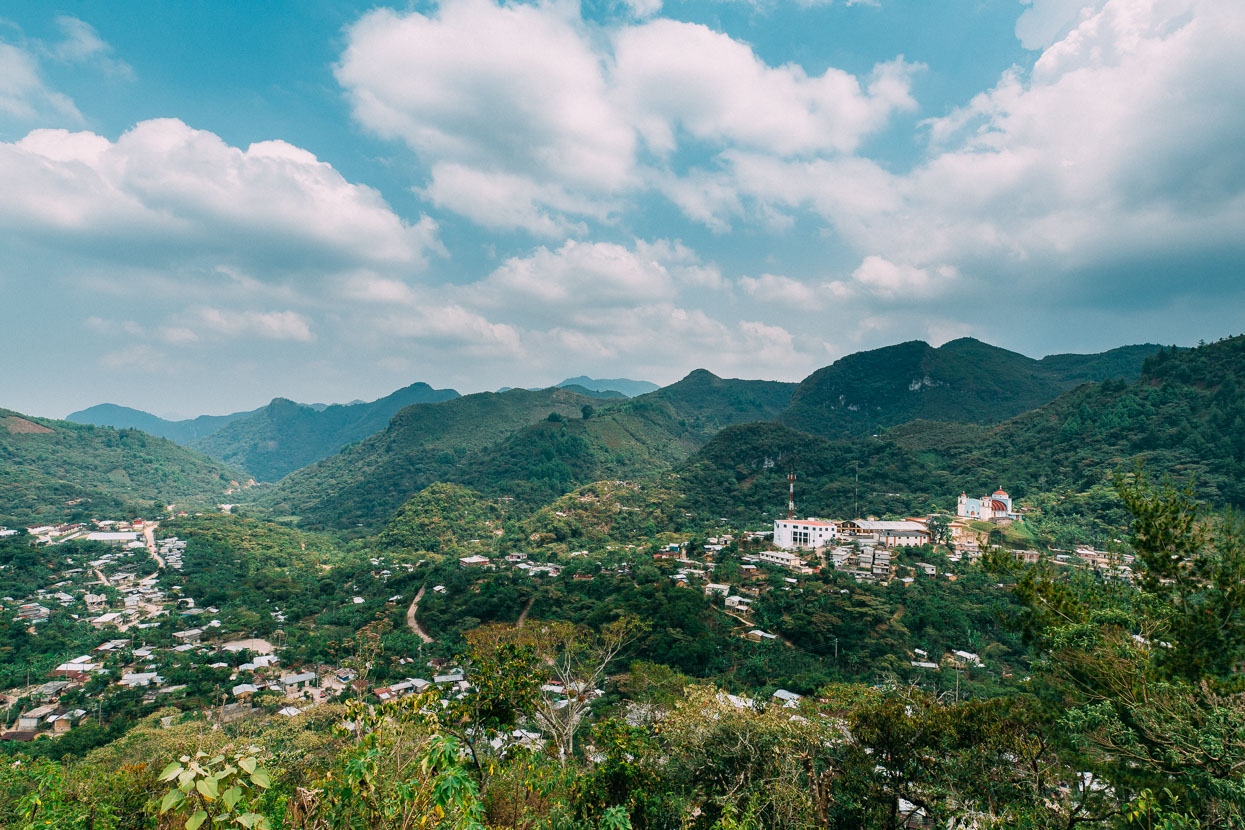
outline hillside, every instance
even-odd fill
[[[802,515],[899,515],[927,510],[951,510],[958,492],[978,493],[1001,485],[1020,498],[1056,490],[1083,492],[1102,484],[1113,472],[1143,463],[1152,475],[1195,481],[1198,497],[1216,505],[1245,506],[1245,394],[1237,378],[1245,374],[1245,336],[1189,350],[1160,351],[1146,360],[1139,379],[1131,384],[1118,380],[1080,386],[1046,405],[993,426],[922,421],[897,426],[876,437],[830,440],[774,424],[748,424],[723,431],[679,469],[687,507],[702,516],[771,519],[785,508],[787,472],[797,472],[797,511]]]
[[[667,470],[690,455],[726,425],[772,418],[784,408],[794,385],[766,381],[723,379],[699,369],[674,384],[616,405],[598,408],[589,418],[545,420],[526,427],[472,456],[451,473],[454,479],[487,493],[510,496],[522,505],[533,508],[543,505],[580,485],[607,479],[629,479]]]
[[[794,392],[790,407],[778,417],[782,423],[802,431],[833,438],[874,433],[881,429],[919,419],[994,424],[1043,405],[1081,383],[1116,378],[1132,381],[1138,377],[1144,359],[1158,350],[1159,346],[1129,346],[1093,355],[1056,355],[1038,360],[966,337],[935,348],[917,340],[847,356],[805,378]]]
[[[578,386],[596,392],[615,391],[626,397],[635,397],[650,392],[655,391],[660,388],[657,384],[646,381],[634,380],[625,378],[607,379],[597,379],[582,375],[565,379],[556,385],[560,387]]]
[[[191,419],[171,421],[141,410],[105,402],[67,415],[65,421],[124,429],[138,429],[155,436],[162,437],[183,445],[187,445],[233,422],[254,414],[260,410],[233,413],[225,415],[204,415]]]
[[[276,481],[293,471],[333,454],[342,447],[380,431],[399,410],[413,404],[439,402],[459,397],[456,391],[448,389],[439,390],[421,382],[400,389],[389,395],[372,402],[314,407],[279,398],[247,417],[233,422],[193,443],[193,448],[228,465],[243,470],[261,481]]]
[[[516,430],[554,414],[580,419],[584,405],[596,407],[602,402],[564,389],[551,388],[537,391],[513,389],[503,393],[476,393],[440,403],[410,405],[397,413],[384,430],[285,478],[278,486],[260,495],[259,506],[277,516],[293,516],[311,527],[339,527],[372,526],[387,519],[411,495],[436,481],[453,480],[453,470],[473,452],[495,443]]]
[[[98,516],[119,512],[144,511],[173,502],[209,506],[222,501],[228,488],[237,486],[241,475],[200,454],[169,441],[132,429],[115,429],[26,416],[0,408],[0,469],[5,486],[0,489],[0,525]]]

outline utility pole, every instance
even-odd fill
[[[788,477],[789,483],[789,493],[788,512],[787,517],[789,521],[795,518],[794,486],[796,475],[794,472],[790,472]]]
[[[855,498],[854,496],[855,504],[854,512],[858,519],[860,515],[859,510],[859,462],[856,462],[855,467]]]

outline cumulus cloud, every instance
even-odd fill
[[[619,29],[614,35],[615,68],[611,76],[621,105],[649,148],[665,156],[679,147],[679,130],[696,140],[716,145],[758,149],[781,155],[855,150],[862,138],[881,127],[894,112],[916,107],[909,90],[912,66],[900,59],[878,66],[863,85],[858,77],[832,67],[819,76],[809,76],[799,65],[767,66],[748,45],[702,25],[666,19]]]
[[[311,153],[282,141],[261,141],[243,149],[230,146],[212,132],[193,129],[175,118],[141,122],[115,141],[93,133],[38,129],[15,143],[0,143],[0,178],[6,182],[6,197],[0,201],[0,232],[40,238],[59,247],[80,244],[113,257],[151,265],[153,255],[168,263],[207,259],[215,263],[257,265],[267,272],[295,269],[335,270],[358,264],[421,266],[428,252],[439,248],[436,223],[425,216],[413,224],[398,217],[373,188],[351,183]]]
[[[625,309],[673,302],[684,289],[720,289],[724,283],[720,270],[711,263],[706,263],[691,249],[679,241],[659,240],[652,242],[637,240],[630,246],[607,242],[582,242],[571,239],[556,249],[541,246],[528,255],[508,258],[486,278],[463,289],[463,298],[477,307],[530,325],[573,326],[589,331],[620,326],[619,313]]]
[[[437,205],[492,229],[519,229],[548,236],[583,233],[585,220],[611,221],[624,199],[664,182],[672,192],[680,189],[666,168],[677,149],[699,145],[715,152],[741,147],[784,155],[850,152],[897,113],[915,107],[910,91],[913,66],[900,58],[881,64],[863,79],[833,67],[813,76],[797,65],[769,66],[747,44],[701,25],[665,19],[600,26],[585,22],[575,2],[500,5],[489,0],[446,0],[429,13],[374,10],[353,25],[335,75],[347,92],[355,119],[380,136],[403,141],[428,168],[428,181],[420,192]],[[657,7],[647,2],[633,6],[639,17],[651,14]]]
[[[1077,10],[1067,34],[1043,50],[1030,71],[1013,67],[995,86],[948,115],[925,122],[931,141],[929,156],[907,172],[893,172],[862,156],[788,160],[771,153],[737,150],[725,153],[719,169],[700,172],[702,186],[671,195],[686,208],[723,224],[760,206],[789,211],[812,209],[863,261],[843,287],[891,298],[968,278],[1019,294],[1095,302],[1135,285],[1140,264],[1229,261],[1245,252],[1245,159],[1238,136],[1245,134],[1245,89],[1235,80],[1245,75],[1245,17],[1220,0],[1107,0]],[[1143,295],[1161,301],[1192,286],[1155,279]],[[1197,287],[1236,290],[1235,278],[1221,267]]]
[[[264,339],[309,342],[314,339],[309,322],[302,314],[292,311],[238,311],[207,307],[196,310],[198,321],[204,328],[228,336],[256,336]]]

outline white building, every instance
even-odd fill
[[[839,522],[811,519],[800,520],[794,519],[779,519],[774,521],[773,542],[777,547],[787,550],[798,548],[819,548],[831,544],[839,538]]]
[[[876,521],[859,519],[842,523],[843,532],[858,539],[871,539],[881,546],[888,548],[923,545],[930,542],[930,533],[923,523],[916,521]]]
[[[998,519],[1014,519],[1018,518],[1009,495],[1000,488],[990,495],[979,498],[969,498],[964,492],[959,496],[957,504],[957,516],[964,519],[988,521]]]

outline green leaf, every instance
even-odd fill
[[[160,812],[162,814],[183,801],[186,796],[179,790],[175,789],[167,793],[161,801]]]
[[[204,778],[197,781],[195,786],[199,793],[206,799],[210,801],[216,799],[219,793],[218,785],[215,779],[211,778]]]
[[[272,784],[271,778],[268,772],[261,768],[251,774],[251,780],[255,785],[264,789],[270,788]]]
[[[160,774],[158,780],[163,781],[170,781],[181,773],[184,768],[179,762],[170,762]]]
[[[236,820],[246,828],[251,828],[263,821],[264,817],[258,813],[249,812],[238,816]]]
[[[238,760],[238,766],[249,775],[254,773],[257,764],[255,759],[251,757],[244,757]]]
[[[204,822],[208,817],[207,811],[202,810],[198,810],[184,823],[185,830],[197,830]]]
[[[222,797],[222,801],[229,810],[232,810],[241,798],[242,792],[239,787],[235,786],[226,790]]]

